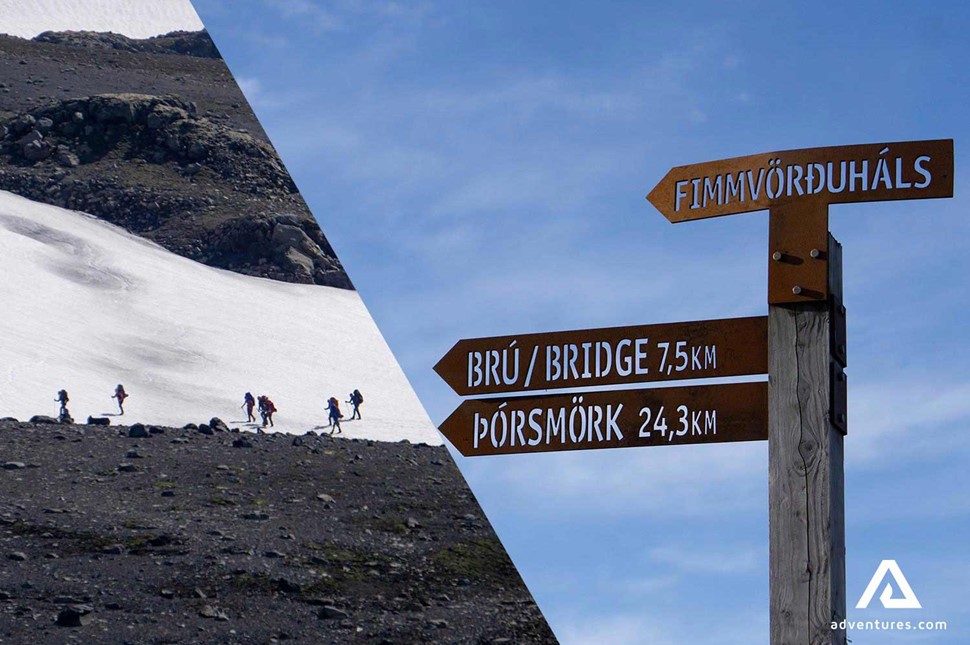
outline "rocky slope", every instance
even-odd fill
[[[152,240],[181,255],[217,267],[279,280],[353,288],[335,253],[312,216],[222,60],[180,51],[205,51],[206,35],[179,34],[138,42],[114,35],[46,34],[33,41],[0,35],[0,188],[39,201],[88,212]]]
[[[194,32],[177,31],[145,39],[133,39],[117,33],[104,33],[85,31],[46,31],[31,39],[36,42],[69,45],[75,47],[110,49],[132,52],[185,55],[206,58],[221,58],[220,53],[206,31]]]
[[[3,420],[0,427],[0,643],[274,643],[552,643],[556,641],[444,447],[345,440],[328,436],[255,435],[234,433],[216,420],[186,429],[32,424]]]

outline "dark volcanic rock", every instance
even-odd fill
[[[317,613],[318,618],[329,620],[348,618],[349,614],[345,611],[336,607],[330,606],[324,606]]]
[[[64,609],[59,612],[56,619],[56,625],[64,627],[82,627],[90,622],[93,608],[88,605],[76,605]]]
[[[176,34],[139,42],[112,34],[47,33],[32,42],[0,35],[0,82],[16,90],[0,96],[0,188],[39,201],[90,213],[149,239],[178,254],[215,267],[283,281],[353,288],[337,257],[318,226],[214,47],[211,58],[196,58],[211,42],[205,34]],[[38,94],[34,74],[8,62],[18,56],[43,69],[44,76],[69,79],[71,89],[52,102],[50,95]],[[71,60],[74,65],[52,64],[54,59]]]
[[[218,50],[206,31],[196,32],[178,31],[145,39],[133,39],[120,34],[83,31],[68,31],[62,32],[48,31],[42,33],[32,39],[36,42],[66,45],[73,47],[89,48],[158,54],[176,54],[206,58],[221,58]]]
[[[150,435],[145,425],[140,423],[135,423],[129,427],[128,436],[131,438],[148,438]]]
[[[210,605],[205,605],[199,612],[199,617],[214,619],[220,621],[228,621],[229,619],[228,615],[222,610]]]
[[[48,426],[3,425],[4,453],[38,466],[0,475],[0,591],[0,641],[61,644],[73,634],[52,627],[56,615],[67,606],[89,605],[95,610],[75,638],[82,643],[269,643],[285,634],[290,642],[441,643],[552,643],[556,642],[444,447],[368,441],[365,459],[354,459],[365,444],[349,440],[304,436],[302,449],[276,435],[244,435],[254,448],[238,451],[225,435],[201,436],[194,430],[165,428],[167,441],[152,440],[150,458],[140,460],[137,473],[118,472],[118,457],[134,447],[127,430],[89,428],[74,441],[51,442]],[[17,552],[24,560],[5,559]]]

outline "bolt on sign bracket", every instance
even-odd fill
[[[790,202],[773,206],[769,210],[769,245],[768,304],[775,305],[824,301],[828,300],[828,206],[820,203]]]

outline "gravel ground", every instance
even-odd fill
[[[238,434],[217,424],[211,435],[192,429],[36,424],[0,420],[0,643],[349,643],[555,643],[554,637],[445,448],[314,436]]]

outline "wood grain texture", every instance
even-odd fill
[[[769,449],[770,625],[772,645],[798,645],[845,644],[845,633],[831,630],[831,623],[840,621],[845,615],[844,571],[844,513],[842,435],[829,420],[830,374],[830,314],[828,302],[769,307]],[[841,247],[830,238],[830,292],[841,293]]]

